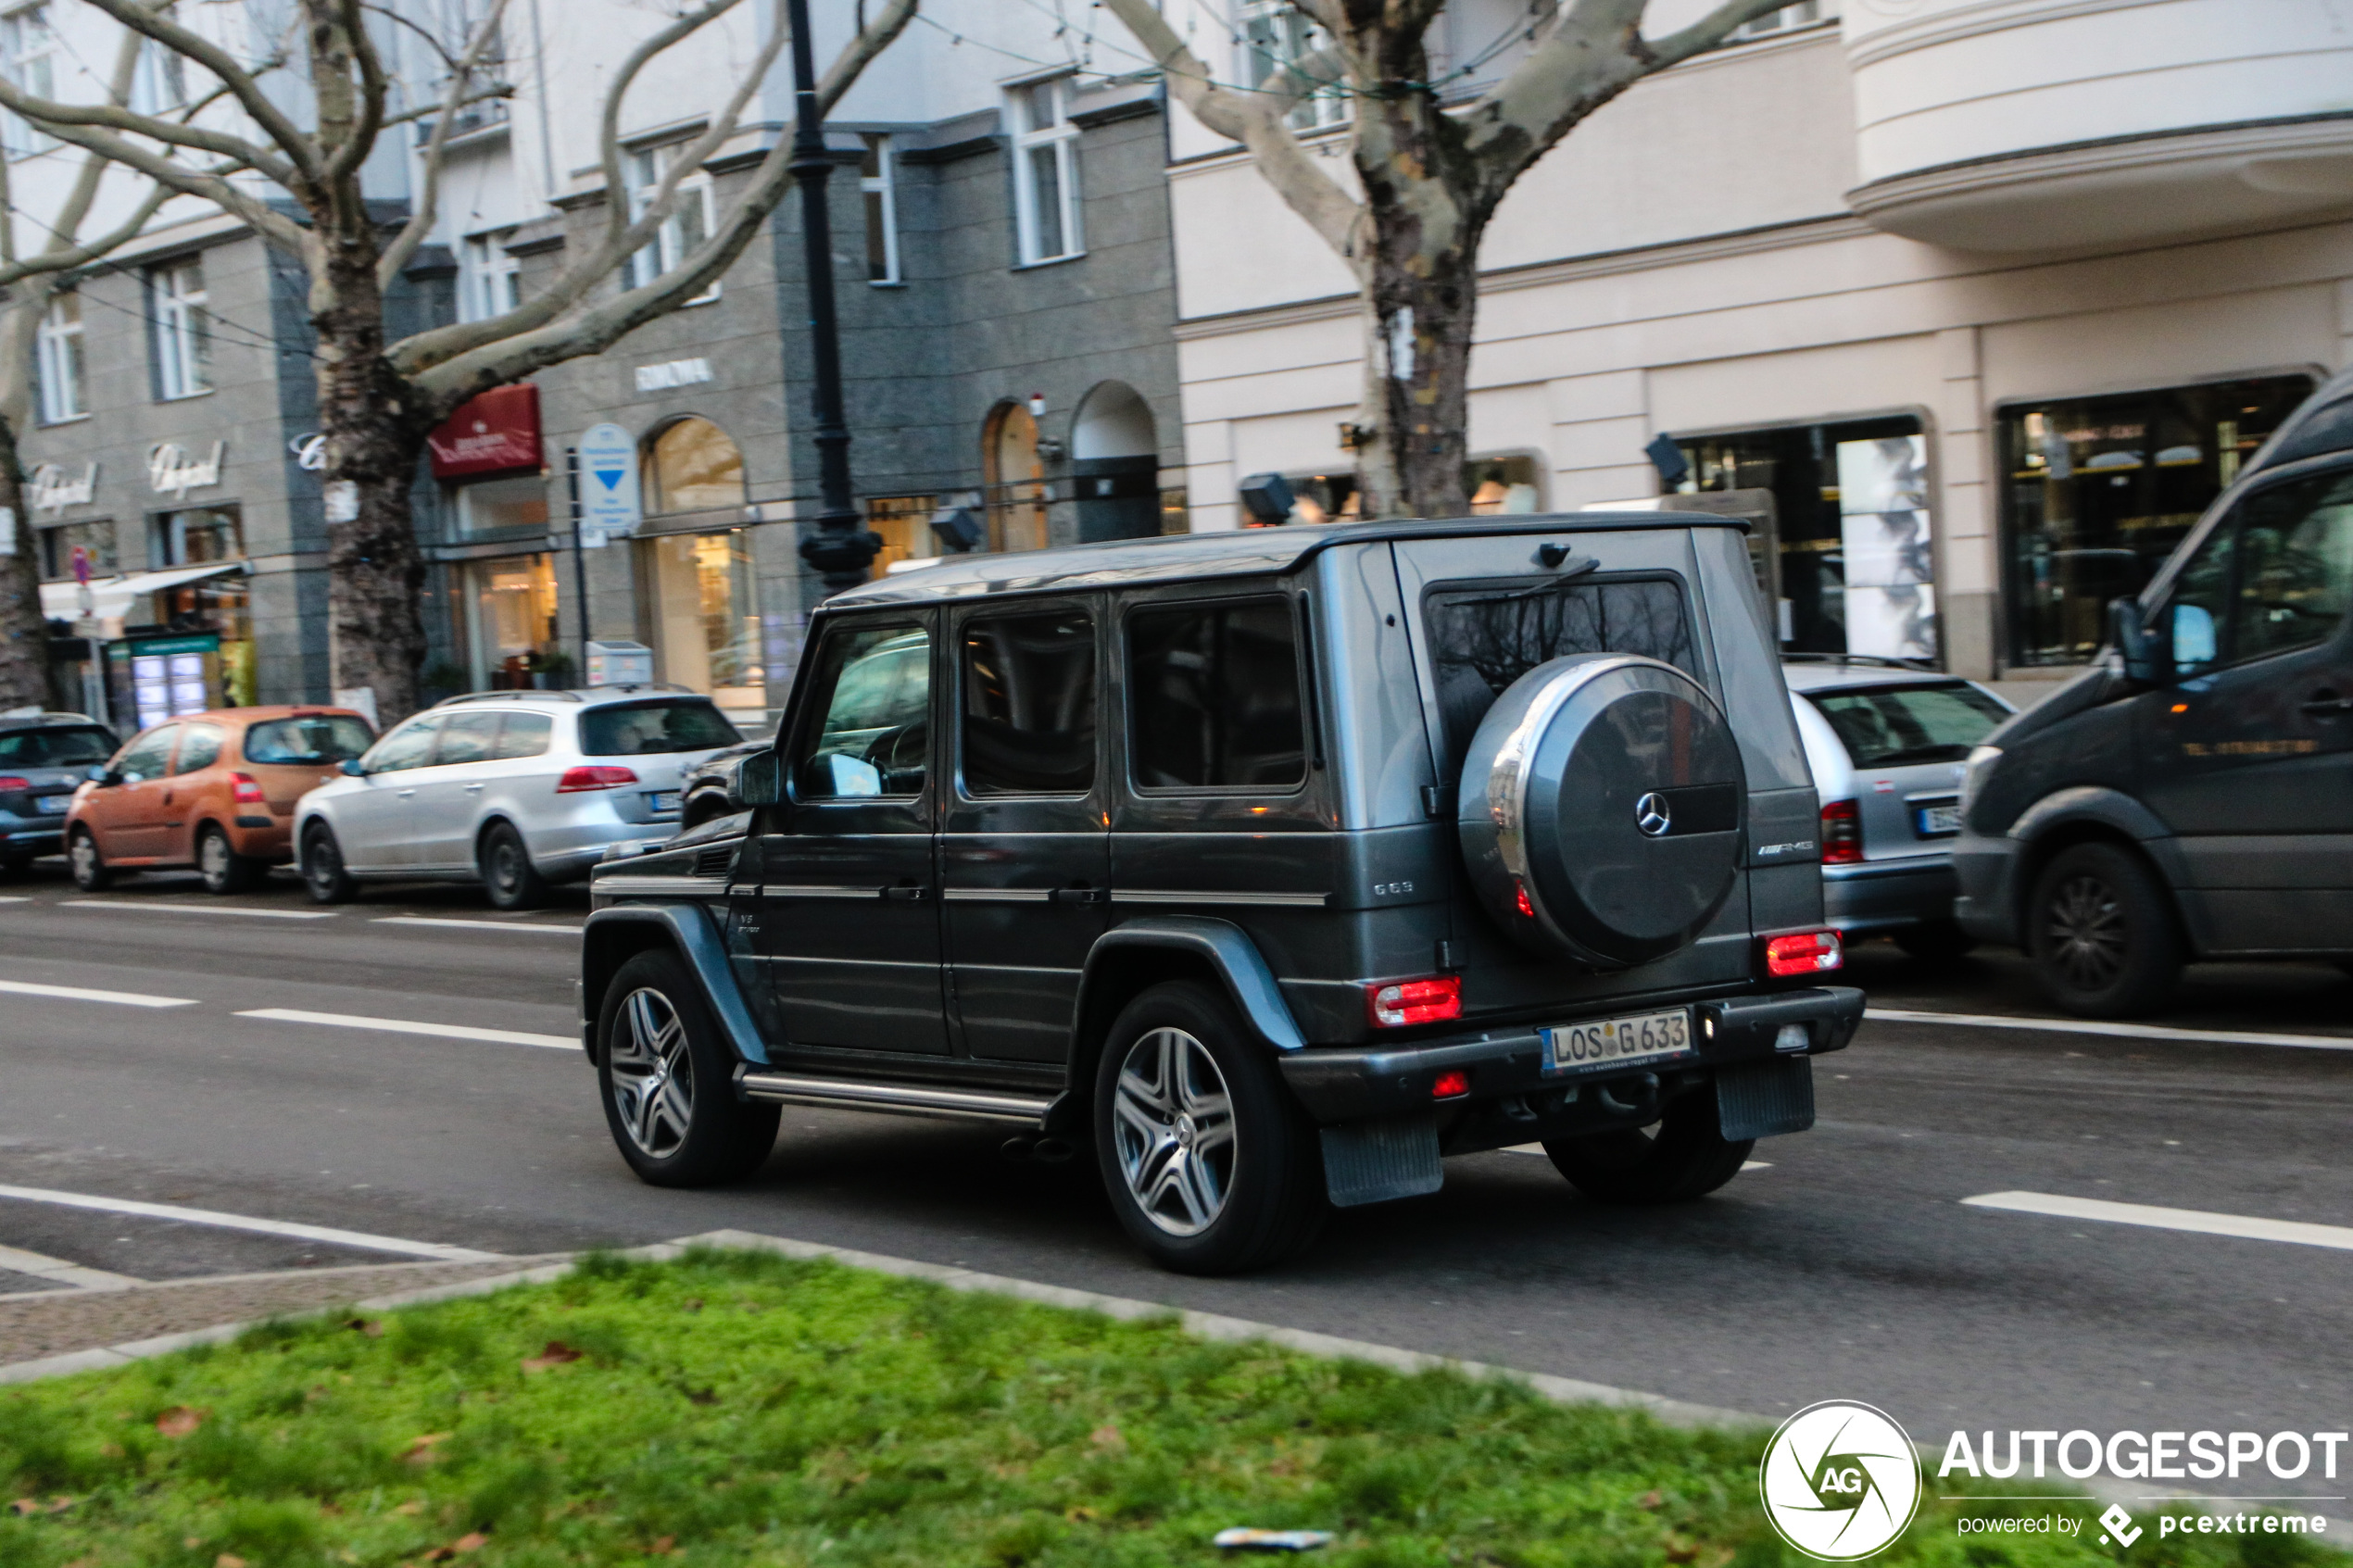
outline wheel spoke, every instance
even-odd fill
[[[1165,1027],[1146,1032],[1130,1046],[1115,1082],[1111,1110],[1115,1152],[1129,1197],[1152,1225],[1174,1236],[1195,1236],[1215,1223],[1225,1206],[1238,1137],[1233,1101],[1216,1060],[1201,1041],[1178,1028]]]

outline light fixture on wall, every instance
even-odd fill
[[[1046,411],[1046,400],[1042,392],[1033,392],[1027,401],[1028,409],[1034,419],[1042,419]]]

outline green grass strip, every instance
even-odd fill
[[[1637,1411],[1556,1405],[1510,1382],[1394,1372],[1252,1344],[1203,1343],[1167,1322],[1129,1323],[762,1253],[694,1252],[666,1264],[594,1258],[560,1282],[415,1308],[359,1325],[329,1319],[262,1326],[237,1342],[0,1392],[0,1564],[9,1568],[367,1568],[578,1564],[1117,1565],[1214,1562],[1215,1530],[1236,1524],[1335,1530],[1340,1539],[1306,1564],[1765,1568],[1802,1563],[1764,1524],[1755,1480],[1763,1434],[1671,1429]],[[2115,1561],[2110,1551],[2049,1537],[1958,1536],[1956,1505],[1931,1503],[1881,1562],[1987,1568]],[[2343,1560],[2291,1537],[2174,1537],[2160,1545],[2152,1527],[2129,1562],[2289,1568]],[[2050,1513],[2034,1504],[1960,1504],[1978,1513]]]

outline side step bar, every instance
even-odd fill
[[[1051,1098],[993,1091],[945,1088],[875,1081],[826,1079],[771,1072],[740,1071],[736,1085],[745,1098],[755,1101],[805,1105],[940,1118],[1038,1126],[1053,1102]]]

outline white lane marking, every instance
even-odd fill
[[[1515,1146],[1504,1146],[1500,1152],[1543,1157],[1547,1153],[1540,1142]],[[1741,1169],[1744,1171],[1772,1169],[1772,1162],[1752,1160],[1744,1162]]]
[[[238,1011],[238,1017],[495,1043],[503,1043],[574,1050],[580,1049],[580,1041],[575,1037],[502,1030],[288,1009],[265,1009]]]
[[[2289,1243],[2353,1251],[2353,1227],[2249,1217],[2029,1192],[2013,1191],[1971,1197],[1959,1200],[1966,1206],[2068,1219],[2094,1221],[2208,1235]]]
[[[0,992],[65,999],[93,1001],[149,1008],[170,1008],[197,1005],[196,999],[170,997],[142,994],[23,982],[0,980]]]
[[[494,1261],[502,1255],[457,1247],[205,1210],[46,1189],[0,1185],[0,1198],[41,1203],[302,1239],[351,1248],[448,1261]]]
[[[337,918],[335,912],[327,910],[296,910],[246,907],[220,903],[171,903],[115,899],[77,898],[59,901],[57,907],[63,909],[90,909],[156,912],[208,914],[295,920],[314,920]]]
[[[0,1245],[0,1269],[79,1288],[108,1290],[131,1288],[144,1283],[131,1276],[83,1267],[65,1261],[14,1248]]]
[[[0,896],[0,903],[20,903],[32,901],[30,896]]]
[[[1873,1008],[1866,1009],[1866,1019],[1890,1022],[2030,1030],[2208,1044],[2241,1044],[2353,1052],[2353,1038],[2300,1035],[2181,1029],[2158,1025],[2060,1019]]]
[[[475,919],[399,916],[396,917],[375,917],[371,922],[432,927],[453,927],[472,930],[495,930],[553,933],[576,935],[585,929],[584,925],[510,922]]]

